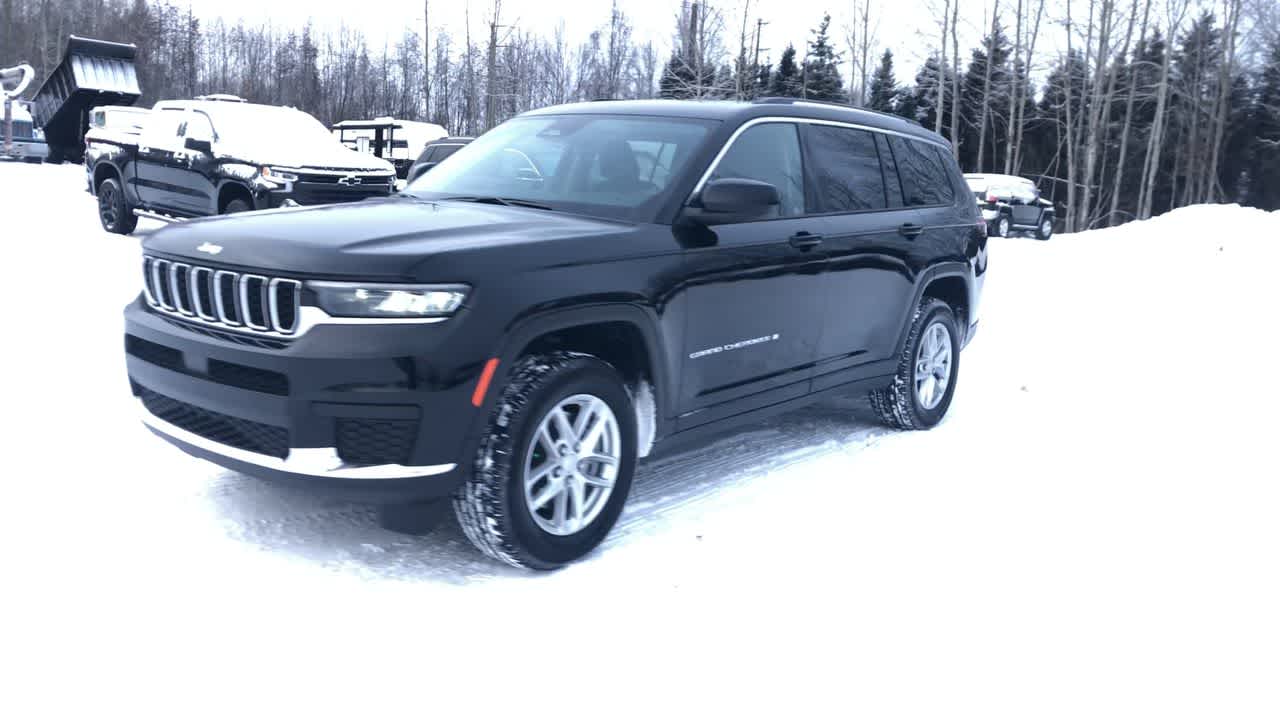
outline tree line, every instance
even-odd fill
[[[669,44],[639,37],[618,1],[601,7],[600,22],[586,37],[567,39],[562,28],[546,35],[511,25],[499,0],[466,5],[463,29],[431,25],[431,0],[423,0],[423,17],[406,23],[398,39],[375,43],[349,26],[330,30],[206,19],[166,0],[0,0],[0,63],[31,61],[42,77],[57,63],[69,33],[136,44],[143,103],[224,91],[258,102],[299,107],[325,122],[383,116],[438,122],[456,134],[477,134],[516,114],[545,105],[602,98],[742,99],[781,96],[845,103],[903,116],[950,139],[962,169],[1030,176],[1057,205],[1067,230],[1111,225],[1199,202],[1239,202],[1269,209],[1280,208],[1280,13],[1266,0],[1066,0],[1047,8],[1044,0],[996,0],[983,10],[981,44],[960,53],[960,0],[937,0],[931,26],[919,28],[928,51],[924,63],[907,79],[899,79],[892,49],[877,46],[876,13],[869,0],[855,0],[838,23],[828,14],[818,20],[808,39],[782,49],[775,63],[760,50],[761,26],[750,0],[736,3],[733,18],[716,1],[672,0],[674,23]],[[1066,49],[1045,51],[1049,31],[1065,37]]]

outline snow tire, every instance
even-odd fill
[[[104,180],[99,186],[97,192],[99,204],[99,219],[104,230],[111,233],[127,235],[133,232],[136,227],[138,219],[126,200],[123,188],[118,179],[112,177]]]
[[[885,388],[871,391],[868,396],[872,409],[882,423],[891,427],[904,430],[921,430],[931,428],[940,422],[945,415],[952,399],[959,375],[960,363],[959,335],[954,312],[949,305],[938,299],[924,297],[912,318],[910,332],[899,357],[897,370],[892,384]],[[950,378],[941,402],[931,410],[923,407],[918,400],[914,387],[915,360],[924,330],[936,322],[942,322],[948,330],[952,347]]]
[[[637,455],[636,413],[622,378],[612,366],[593,356],[566,351],[525,357],[512,369],[509,381],[492,410],[472,474],[455,493],[453,503],[456,516],[465,536],[486,555],[514,566],[540,570],[554,570],[585,555],[601,543],[614,526],[629,493]],[[557,536],[541,530],[535,522],[524,500],[524,458],[542,417],[561,401],[578,393],[589,393],[607,402],[619,423],[622,447],[619,470],[605,507],[596,519],[573,535]]]

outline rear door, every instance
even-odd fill
[[[769,122],[750,126],[738,136],[717,163],[708,179],[741,178],[772,183],[779,191],[782,200],[774,218],[713,226],[708,244],[687,251],[686,323],[681,396],[681,427],[688,427],[807,394],[817,353],[826,302],[821,281],[826,262],[821,243],[822,219],[810,214],[798,125],[791,122]]]
[[[919,219],[915,210],[905,207],[898,177],[885,136],[869,130],[839,125],[815,123],[807,126],[805,140],[816,188],[816,198],[823,213],[825,241],[823,247],[829,258],[824,284],[827,301],[826,319],[819,347],[819,362],[815,371],[814,390],[832,387],[880,371],[867,364],[890,358],[895,351],[902,313],[911,301],[913,277],[909,257]]]
[[[176,210],[181,207],[175,190],[177,178],[174,173],[175,157],[181,147],[180,131],[186,117],[186,111],[180,107],[162,107],[155,110],[147,120],[138,142],[138,160],[136,164],[136,182],[139,196],[146,205],[168,210]]]

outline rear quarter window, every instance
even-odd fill
[[[944,163],[937,147],[929,143],[892,136],[889,141],[899,172],[905,206],[953,205],[956,196],[949,167]]]

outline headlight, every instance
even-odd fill
[[[299,179],[297,174],[266,166],[261,167],[261,176],[266,179],[277,182],[295,182]]]
[[[468,294],[469,288],[463,285],[392,285],[369,283],[309,282],[308,286],[315,294],[318,305],[331,315],[346,317],[399,318],[442,317],[451,315],[461,307]]]

